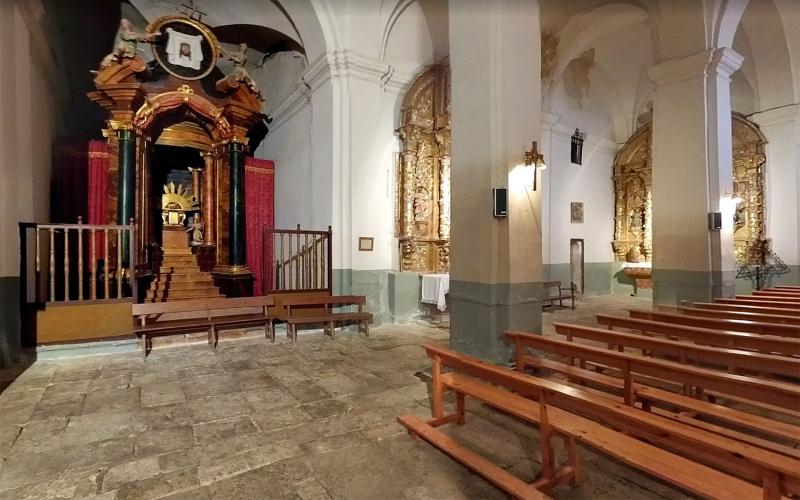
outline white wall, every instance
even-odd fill
[[[544,140],[549,142],[549,151],[545,149],[548,168],[542,174],[544,192],[542,216],[546,223],[543,239],[543,264],[570,263],[569,248],[570,238],[584,239],[584,258],[586,263],[614,261],[611,243],[613,239],[614,215],[613,163],[617,145],[609,141],[589,134],[586,138],[583,153],[583,165],[571,164],[570,157],[571,136],[576,127],[558,122],[551,130],[543,129]],[[570,222],[570,202],[584,202],[584,224],[574,224]]]
[[[0,203],[0,277],[19,275],[19,254],[17,221],[49,221],[49,189],[51,169],[51,154],[54,136],[60,128],[59,122],[62,103],[60,91],[50,85],[54,80],[55,62],[50,58],[38,23],[44,12],[28,2],[17,3],[4,1],[0,3],[0,115]]]

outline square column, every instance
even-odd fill
[[[733,218],[735,207],[731,197],[733,190],[731,110],[730,99],[730,75],[741,66],[742,57],[729,47],[704,51],[682,59],[666,61],[650,69],[649,74],[656,85],[653,114],[653,264],[654,304],[675,304],[682,300],[707,301],[715,297],[733,296],[735,270],[733,232]],[[722,212],[722,230],[710,229],[708,213]]]
[[[451,216],[450,288],[451,314],[451,348],[495,362],[508,363],[511,351],[503,337],[503,330],[514,329],[538,333],[541,329],[541,189],[535,192],[526,187],[526,168],[522,166],[524,153],[539,136],[541,107],[540,88],[541,82],[539,9],[537,1],[493,0],[450,0],[450,59],[452,75]],[[492,217],[492,188],[508,187],[508,217],[501,219]]]

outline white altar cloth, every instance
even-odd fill
[[[449,291],[449,274],[426,274],[422,276],[422,294],[421,303],[436,304],[438,309],[443,312],[446,308],[446,295]]]

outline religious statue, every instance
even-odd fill
[[[100,64],[100,70],[110,66],[114,63],[119,63],[126,58],[134,58],[137,54],[138,43],[152,43],[161,33],[138,33],[134,31],[132,23],[128,20],[124,18],[120,22],[120,39],[113,52],[105,56]]]
[[[254,93],[261,99],[261,93],[256,83],[245,68],[248,59],[246,55],[247,49],[248,48],[246,43],[240,43],[238,52],[226,53],[229,61],[233,62],[234,66],[233,72],[226,77],[238,82],[244,82],[250,89]]]
[[[191,246],[198,246],[203,244],[203,224],[199,213],[189,218],[188,223],[187,233],[191,233]]]

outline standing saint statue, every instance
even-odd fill
[[[245,83],[250,89],[254,93],[261,97],[261,93],[257,85],[253,79],[249,74],[245,67],[248,60],[246,53],[248,48],[246,43],[240,43],[238,52],[226,53],[229,59],[234,65],[233,72],[228,76],[233,78],[236,81]]]
[[[203,222],[201,221],[201,217],[199,213],[198,213],[193,216],[189,218],[188,223],[187,233],[191,233],[191,246],[199,246],[203,244]]]

